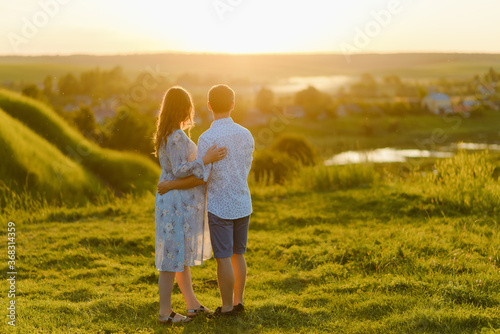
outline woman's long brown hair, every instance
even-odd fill
[[[169,89],[164,96],[157,124],[156,132],[154,136],[155,156],[158,156],[158,153],[162,145],[167,139],[170,134],[177,129],[190,130],[194,125],[194,109],[191,95],[182,87],[175,86]]]

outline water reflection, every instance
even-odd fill
[[[313,86],[318,89],[322,91],[329,92],[333,92],[337,91],[340,87],[344,86],[348,83],[353,80],[353,76],[347,76],[338,75],[334,76],[323,76],[301,77],[291,77],[287,79],[269,86],[275,93],[281,94],[285,94],[294,93],[307,88],[309,86]]]
[[[325,161],[325,165],[329,166],[334,165],[356,164],[369,162],[376,163],[405,162],[412,158],[448,158],[453,156],[456,150],[481,150],[500,151],[500,145],[496,144],[462,143],[458,143],[450,146],[441,148],[442,151],[436,151],[413,149],[406,149],[384,148],[366,151],[349,151],[338,154]]]
[[[441,158],[452,157],[454,153],[448,152],[442,152],[413,149],[405,149],[384,148],[368,151],[349,151],[336,155],[330,159],[325,161],[325,165],[335,165],[354,164],[370,162],[377,163],[400,162],[406,162],[408,158]]]
[[[473,150],[485,150],[496,151],[500,151],[500,145],[496,144],[489,144],[471,143],[458,143],[457,146],[458,149]]]

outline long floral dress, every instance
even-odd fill
[[[206,209],[206,186],[202,185],[190,189],[182,190],[173,190],[163,195],[157,193],[155,203],[155,261],[156,269],[160,271],[183,272],[185,266],[202,265],[203,261],[209,259],[212,254]],[[173,180],[193,175],[199,179],[203,178],[205,171],[202,159],[196,159],[197,148],[195,143],[180,129],[173,132],[162,146],[158,154],[160,163],[162,169],[159,182],[166,180]]]

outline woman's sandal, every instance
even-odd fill
[[[210,314],[211,311],[207,308],[203,307],[205,306],[200,305],[200,307],[196,309],[188,309],[187,312],[188,316],[192,318],[193,318],[199,315],[200,314]]]
[[[178,314],[174,312],[172,312],[169,317],[161,317],[160,315],[158,319],[160,323],[168,324],[179,323],[186,323],[191,321],[192,319],[179,314],[179,315],[181,318],[182,319],[178,321],[174,321],[174,317]]]

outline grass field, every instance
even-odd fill
[[[246,295],[247,315],[235,320],[210,320],[202,317],[189,324],[167,328],[157,323],[158,302],[157,283],[158,275],[154,267],[154,196],[121,199],[109,204],[70,209],[43,206],[1,217],[3,221],[15,221],[17,237],[17,333],[498,333],[500,329],[500,237],[499,232],[500,182],[490,174],[495,165],[488,155],[461,155],[437,164],[438,176],[417,174],[404,180],[386,175],[356,181],[360,168],[370,170],[372,166],[348,167],[332,167],[320,173],[306,170],[289,185],[264,187],[251,181],[254,211],[251,221],[247,258],[249,268]],[[195,291],[204,305],[214,309],[220,303],[216,281],[214,260],[209,260],[203,266],[192,269]],[[184,312],[181,293],[175,287],[173,301],[174,310]],[[13,332],[3,320],[0,326],[1,333]],[[1,298],[1,309],[6,310],[6,298]]]

